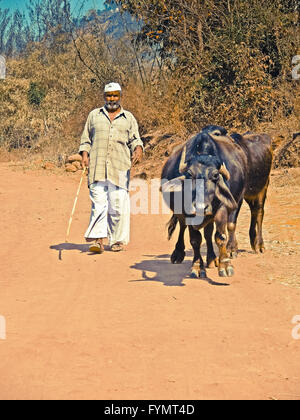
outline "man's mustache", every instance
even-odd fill
[[[109,108],[118,108],[120,105],[120,101],[107,101],[106,103],[106,107]]]

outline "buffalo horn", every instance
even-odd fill
[[[166,182],[160,187],[160,191],[166,192],[168,191],[172,191],[172,187],[173,189],[177,184],[178,186],[179,181],[184,181],[186,179],[184,175],[182,175],[178,177],[170,180]]]
[[[224,162],[221,166],[219,171],[221,175],[222,175],[228,180],[230,180],[230,174]]]
[[[179,167],[179,173],[183,174],[186,171],[187,165],[185,162],[186,158],[186,145],[183,149],[181,156],[181,159]]]

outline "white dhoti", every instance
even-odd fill
[[[109,237],[109,246],[119,242],[128,245],[130,233],[130,203],[129,192],[125,189],[120,188],[107,181],[101,181],[90,184],[90,196],[92,203],[91,217],[89,226],[85,234],[85,239],[96,239]]]

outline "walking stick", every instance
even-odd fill
[[[71,215],[69,221],[68,229],[67,231],[66,238],[65,242],[67,243],[73,218],[73,216],[75,212],[77,202],[81,187],[84,176],[86,171],[86,167],[84,167],[80,181],[79,186],[78,188],[76,197],[74,203]]]

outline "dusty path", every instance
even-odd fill
[[[264,257],[251,254],[247,237],[248,211],[244,207],[239,224],[240,249],[245,250],[235,262],[236,276],[225,282],[217,276],[216,270],[209,271],[210,281],[187,278],[191,260],[191,251],[182,266],[172,266],[168,261],[174,242],[167,242],[165,227],[168,216],[132,216],[132,241],[126,252],[118,254],[107,252],[101,256],[89,255],[82,236],[90,215],[87,187],[82,189],[69,243],[64,243],[67,224],[79,178],[43,172],[24,171],[9,164],[0,164],[1,236],[0,314],[6,318],[7,339],[0,341],[0,399],[8,399],[223,399],[300,399],[300,341],[292,338],[292,318],[300,312],[299,245],[299,224],[300,188],[290,175],[274,177],[266,209],[265,237],[268,250]]]

